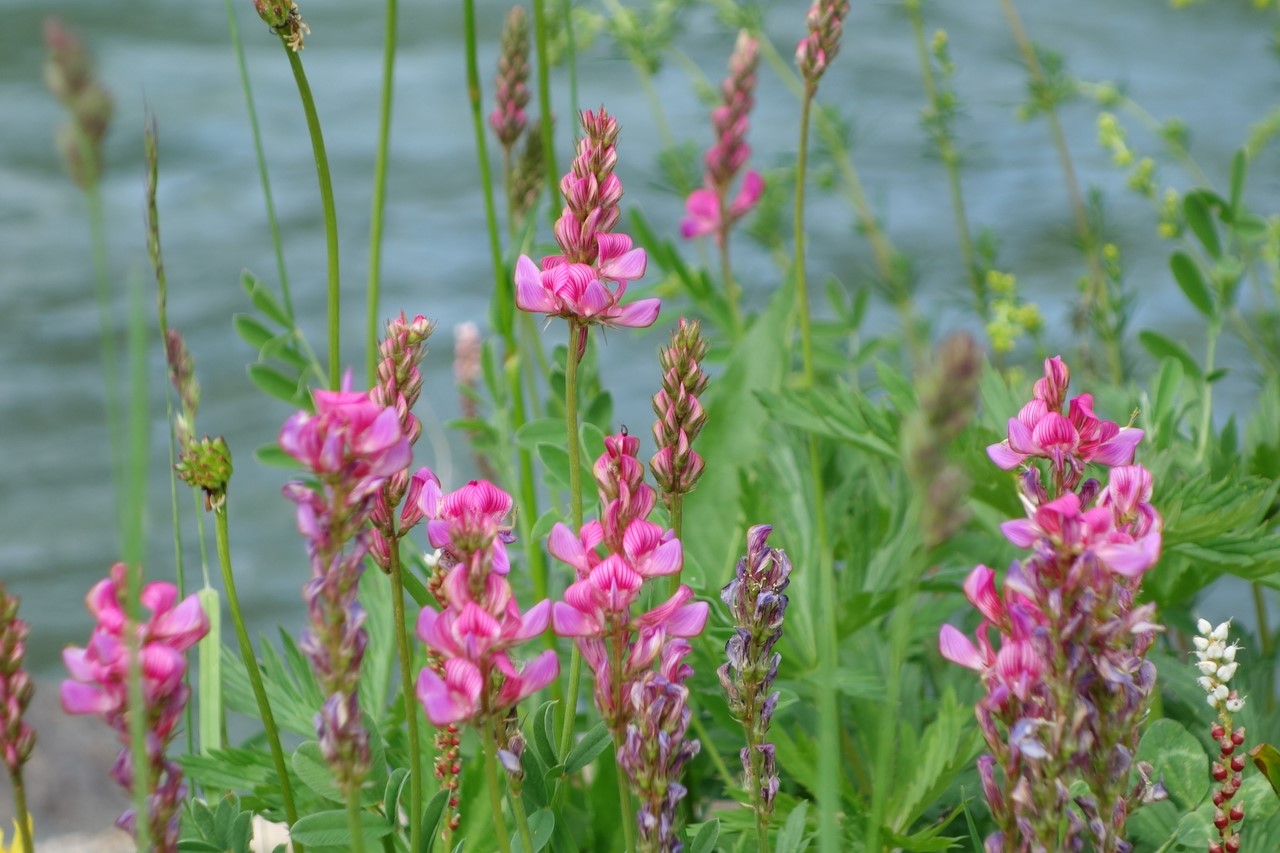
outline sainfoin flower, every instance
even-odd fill
[[[32,726],[24,720],[24,715],[34,695],[34,684],[24,666],[28,625],[18,614],[19,600],[0,583],[0,756],[12,779],[20,778],[22,767],[29,759],[36,740],[36,733]]]
[[[750,148],[745,139],[754,97],[759,50],[757,41],[744,30],[740,32],[729,65],[729,75],[721,84],[722,102],[711,114],[717,140],[705,156],[704,187],[692,192],[686,202],[686,215],[681,224],[682,234],[686,239],[713,233],[721,243],[727,240],[729,229],[756,204],[763,193],[764,183],[758,172],[749,169],[737,194],[729,202],[729,193],[732,182],[749,157]]]
[[[706,416],[699,399],[707,387],[708,377],[700,366],[707,353],[707,344],[700,334],[700,326],[697,321],[690,323],[681,318],[678,328],[672,332],[670,345],[659,352],[663,370],[662,387],[652,400],[653,409],[658,418],[652,427],[657,451],[650,461],[650,470],[662,490],[663,500],[669,510],[673,509],[675,502],[694,489],[703,471],[703,460],[691,446],[705,424]]]
[[[283,494],[297,505],[297,524],[306,541],[313,574],[302,590],[311,623],[299,643],[316,673],[325,701],[315,720],[322,753],[340,787],[346,792],[359,787],[370,764],[368,736],[362,725],[357,692],[360,665],[367,642],[363,611],[357,600],[357,587],[374,533],[367,527],[385,482],[404,473],[412,452],[396,405],[384,406],[366,394],[351,391],[349,372],[340,391],[314,391],[315,413],[298,412],[284,423],[278,439],[282,448],[301,463],[319,480],[318,488],[297,481],[286,486]]]
[[[178,809],[186,793],[180,767],[167,759],[164,752],[174,735],[190,692],[184,683],[186,667],[185,652],[206,634],[210,625],[196,594],[179,601],[176,587],[166,583],[150,583],[141,590],[140,603],[152,613],[145,622],[131,624],[120,598],[125,590],[128,569],[120,562],[112,567],[109,577],[92,587],[85,602],[96,623],[87,646],[64,649],[63,658],[71,677],[61,684],[61,702],[65,713],[98,715],[114,729],[124,747],[111,770],[112,779],[131,791],[135,778],[130,747],[129,704],[130,633],[136,638],[140,664],[150,784],[147,819],[151,838],[157,849],[167,853],[178,850]],[[136,815],[131,808],[116,821],[121,828],[136,834]]]
[[[655,321],[660,307],[659,299],[643,299],[623,306],[622,299],[628,283],[644,276],[648,255],[624,234],[611,233],[620,216],[621,182],[613,170],[617,160],[616,144],[619,128],[616,120],[602,108],[597,112],[583,111],[579,116],[585,132],[569,172],[561,180],[561,191],[566,203],[553,232],[563,254],[544,257],[540,266],[522,254],[515,268],[516,304],[520,310],[568,319],[575,332],[579,359],[586,346],[586,327],[593,325],[647,327]]]
[[[434,655],[435,666],[420,671],[416,694],[429,720],[438,726],[468,722],[488,726],[525,698],[550,683],[558,675],[558,659],[553,651],[544,652],[518,668],[507,652],[546,631],[551,605],[545,600],[521,614],[506,576],[509,570],[504,541],[510,541],[509,525],[504,524],[513,504],[511,496],[488,481],[473,481],[450,494],[443,494],[433,473],[425,482],[419,501],[428,520],[428,536],[433,546],[442,549],[441,567],[447,575],[436,591],[445,606],[439,611],[424,607],[419,616],[416,634]]]
[[[1070,372],[1058,358],[1046,360],[1044,377],[1035,384],[1033,399],[1010,424],[1010,439],[987,450],[1000,467],[1028,466],[1019,483],[1027,516],[1001,525],[1006,539],[1029,553],[1009,567],[998,590],[996,572],[980,564],[968,575],[963,592],[982,618],[974,639],[948,624],[938,634],[942,657],[980,673],[987,693],[975,710],[990,752],[978,760],[983,789],[999,830],[985,842],[988,850],[1005,850],[1016,839],[1048,849],[1080,849],[1088,842],[1100,850],[1127,851],[1126,817],[1138,805],[1164,796],[1150,766],[1134,761],[1139,731],[1155,681],[1155,667],[1144,659],[1159,629],[1152,604],[1134,605],[1144,575],[1159,559],[1163,521],[1151,503],[1151,472],[1131,462],[1141,430],[1123,430],[1094,418],[1089,394],[1070,401],[1071,419],[1056,413],[1065,397]],[[1092,479],[1081,482],[1085,464],[1091,461],[1113,466],[1106,486]],[[1041,485],[1040,458],[1048,460],[1051,492]],[[1027,427],[1036,445],[1023,443]],[[1140,781],[1130,784],[1130,771],[1136,770]]]
[[[1238,644],[1228,645],[1230,621],[1215,626],[1201,618],[1197,623],[1198,636],[1193,637],[1194,653],[1199,674],[1198,683],[1205,690],[1207,702],[1218,713],[1209,733],[1218,746],[1218,756],[1210,768],[1215,789],[1211,797],[1214,808],[1213,823],[1219,839],[1209,844],[1209,853],[1238,853],[1241,849],[1241,828],[1245,815],[1243,802],[1234,800],[1243,782],[1242,774],[1247,764],[1243,747],[1246,739],[1245,726],[1234,726],[1233,715],[1243,710],[1245,700],[1229,685],[1240,666],[1236,659]]]

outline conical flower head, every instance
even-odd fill
[[[509,151],[517,142],[527,123],[527,118],[524,109],[530,99],[527,84],[529,74],[528,51],[528,23],[524,8],[520,6],[514,6],[507,15],[503,25],[496,83],[496,107],[489,117],[489,123],[504,148]]]

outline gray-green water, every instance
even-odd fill
[[[0,2],[0,436],[0,575],[24,600],[35,668],[53,675],[60,646],[84,640],[90,624],[81,597],[117,556],[106,446],[98,328],[83,199],[64,177],[50,140],[63,115],[41,85],[40,20],[55,10],[84,35],[117,102],[104,189],[121,318],[130,279],[150,285],[143,231],[142,109],[148,103],[160,122],[162,235],[169,277],[171,323],[187,335],[205,392],[199,431],[225,434],[238,460],[231,505],[232,541],[242,597],[257,628],[302,621],[298,589],[308,570],[287,503],[278,495],[284,474],[255,465],[250,451],[271,438],[289,410],[260,396],[244,375],[251,354],[231,330],[229,317],[248,306],[237,281],[242,267],[274,280],[274,264],[222,2]],[[453,324],[484,315],[491,279],[465,92],[460,4],[403,2],[384,264],[384,314],[418,311],[441,321],[422,398],[439,422],[457,413],[450,359]],[[1193,153],[1219,183],[1248,126],[1277,102],[1280,65],[1268,52],[1272,26],[1245,3],[1219,0],[1179,13],[1157,0],[1022,4],[1031,36],[1067,55],[1071,70],[1086,80],[1117,80],[1156,116],[1181,115],[1193,134]],[[929,4],[927,24],[949,30],[964,107],[965,187],[972,221],[999,233],[1002,261],[1041,303],[1056,344],[1072,344],[1068,317],[1082,263],[1071,243],[1071,223],[1061,174],[1044,122],[1019,123],[1013,115],[1025,92],[1025,75],[995,0]],[[917,265],[922,302],[938,329],[971,324],[942,167],[929,154],[918,120],[923,97],[909,23],[899,3],[854,4],[840,57],[823,82],[821,98],[855,121],[856,164],[890,236]],[[304,56],[321,113],[335,177],[342,239],[347,362],[362,367],[361,336],[382,27],[380,4],[309,0],[303,10],[314,31]],[[324,247],[315,181],[303,120],[285,59],[247,0],[236,0],[285,233],[290,275],[304,328],[322,351],[324,330]],[[1203,334],[1166,272],[1169,246],[1156,240],[1152,209],[1130,192],[1095,140],[1095,107],[1078,102],[1062,114],[1083,182],[1101,187],[1137,300],[1135,326],[1157,326],[1201,351]],[[619,170],[632,205],[668,234],[676,235],[682,200],[656,189],[660,134],[631,67],[605,36],[580,61],[582,105],[606,104],[624,123]],[[869,254],[841,197],[830,195],[812,203],[811,270],[815,280],[832,273],[854,287],[868,280]],[[625,423],[645,423],[657,368],[648,357],[665,333],[611,333],[603,363]],[[149,575],[168,578],[172,570],[159,350],[151,358],[153,413]],[[758,166],[784,162],[794,151],[798,106],[773,74],[763,67],[751,139]],[[706,110],[674,62],[655,80],[666,118],[679,140],[710,144]],[[686,16],[678,44],[714,81],[720,78],[733,39],[708,11],[698,8]],[[739,274],[757,303],[778,279],[769,259],[740,239]],[[1262,212],[1280,203],[1280,170],[1272,152],[1255,164],[1247,199]],[[786,57],[803,30],[804,3],[772,4],[767,28]],[[482,70],[490,79],[504,4],[481,3]],[[567,161],[570,110],[565,76],[555,74],[561,165]],[[1246,365],[1228,389],[1228,407],[1247,408],[1251,389]],[[1158,144],[1129,121],[1134,146],[1154,153]],[[1165,180],[1184,188],[1188,178],[1170,166]],[[448,437],[453,456],[466,459],[461,439]],[[882,311],[877,325],[891,329],[896,318]]]

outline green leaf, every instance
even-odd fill
[[[604,722],[600,722],[572,747],[564,762],[566,774],[571,774],[576,772],[589,764],[611,744],[612,738]]]
[[[1186,373],[1199,381],[1203,381],[1203,372],[1198,364],[1183,345],[1160,333],[1150,330],[1140,331],[1138,336],[1140,341],[1149,352],[1158,359],[1169,358],[1177,359]]]
[[[437,829],[442,816],[447,805],[450,792],[446,789],[441,789],[429,800],[424,810],[421,826],[421,853],[429,853],[438,834]]]
[[[305,786],[321,797],[336,803],[345,802],[344,794],[336,783],[316,741],[303,742],[291,756],[291,766]]]
[[[689,846],[689,853],[713,853],[719,837],[720,828],[719,819],[713,819],[702,824]]]
[[[779,834],[775,849],[776,853],[796,853],[800,850],[806,827],[806,816],[809,805],[807,801],[802,800],[793,808]]]
[[[251,315],[246,313],[238,313],[233,316],[233,326],[238,335],[255,351],[259,351],[277,335],[270,329]]]
[[[540,809],[528,817],[529,826],[532,837],[532,853],[537,853],[546,847],[554,831],[555,823],[555,814],[547,809]],[[521,840],[518,835],[513,840],[513,853],[523,853],[523,848]]]
[[[199,600],[209,622],[209,631],[200,641],[198,647],[199,671],[197,689],[197,697],[199,742],[201,754],[208,755],[210,750],[222,747],[222,685],[220,665],[221,643],[220,626],[221,608],[218,590],[206,586],[198,592]]]
[[[225,853],[225,848],[221,845],[198,839],[181,839],[178,843],[178,849],[181,851],[195,851],[195,853]]]
[[[1185,194],[1183,200],[1183,212],[1187,223],[1211,257],[1216,260],[1221,257],[1221,245],[1211,210],[1212,206],[1221,205],[1221,199],[1211,192],[1203,190],[1195,190]]]
[[[893,804],[888,820],[890,828],[896,833],[903,833],[930,807],[935,803],[961,770],[969,765],[978,747],[978,732],[966,729],[972,714],[971,707],[961,706],[952,689],[948,687],[940,703],[936,719],[926,728],[919,747],[913,751],[918,757],[909,781],[890,799]]]
[[[559,487],[568,488],[570,484],[569,463],[569,454],[564,448],[556,445],[543,443],[536,446],[536,450],[549,478]]]
[[[284,328],[289,329],[293,327],[292,319],[264,284],[250,272],[246,270],[241,273],[241,283],[254,306],[263,314]]]
[[[552,700],[544,702],[533,713],[530,723],[526,728],[530,734],[530,744],[541,762],[547,767],[553,767],[559,763],[554,740],[549,736],[546,724],[548,718],[556,703]]]
[[[290,837],[295,842],[310,846],[334,846],[350,849],[352,838],[345,810],[331,810],[310,814],[299,818],[291,828]],[[378,846],[379,839],[391,833],[391,828],[382,816],[363,810],[360,814],[360,830],[366,849]]]
[[[519,447],[533,451],[538,445],[547,443],[559,446],[564,445],[566,440],[566,421],[556,418],[542,418],[527,422],[518,429],[515,435],[515,441]]]
[[[1258,770],[1266,777],[1277,797],[1280,798],[1280,751],[1270,744],[1262,743],[1250,750],[1249,754]]]
[[[302,465],[275,443],[261,445],[254,450],[254,459],[264,466],[294,470],[298,470]]]
[[[1241,210],[1241,204],[1243,189],[1248,167],[1248,158],[1246,150],[1241,148],[1233,155],[1230,179],[1230,190],[1229,203],[1233,221],[1237,220]]]
[[[1138,758],[1153,764],[1157,778],[1161,778],[1172,799],[1186,811],[1194,810],[1204,797],[1209,785],[1209,759],[1199,741],[1180,724],[1168,718],[1155,720],[1143,736],[1138,749]]]
[[[393,827],[398,827],[398,805],[402,791],[406,786],[410,771],[406,768],[396,768],[390,775],[384,790],[382,802],[384,806],[384,814]]]
[[[1175,279],[1185,295],[1195,308],[1208,318],[1215,314],[1214,302],[1210,290],[1203,277],[1199,267],[1191,256],[1182,250],[1174,252],[1170,260],[1170,267]]]
[[[297,379],[288,377],[280,371],[265,364],[256,363],[248,366],[247,370],[250,380],[261,390],[269,395],[294,405],[298,405],[304,397]]]

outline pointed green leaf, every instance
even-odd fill
[[[430,853],[437,835],[438,826],[448,802],[450,792],[446,789],[441,789],[433,796],[425,807],[421,824],[421,853]]]
[[[796,853],[800,850],[806,827],[806,818],[809,802],[801,800],[792,810],[779,833],[775,853]]]
[[[600,722],[572,747],[564,762],[566,775],[574,773],[591,763],[599,755],[612,743],[612,738],[604,722]]]
[[[1154,767],[1157,778],[1162,778],[1171,798],[1187,812],[1199,806],[1209,785],[1209,762],[1205,751],[1197,739],[1180,724],[1168,718],[1155,720],[1142,737],[1138,751],[1138,759],[1150,762]]]
[[[265,345],[275,337],[276,333],[248,313],[238,313],[233,316],[233,326],[238,335],[252,348],[256,351],[260,351]]]
[[[345,810],[330,810],[307,815],[298,819],[291,828],[290,836],[294,842],[316,847],[331,846],[350,849],[352,837]],[[391,828],[382,816],[363,810],[360,814],[361,833],[366,849],[372,849],[380,845],[378,840],[391,833]]]
[[[1253,748],[1249,753],[1256,767],[1267,779],[1276,795],[1280,799],[1280,751],[1270,744],[1264,743]]]
[[[274,368],[264,364],[255,363],[248,366],[247,371],[251,381],[260,389],[271,396],[297,406],[303,398],[297,379],[289,377]]]
[[[1187,374],[1193,377],[1198,381],[1203,380],[1203,372],[1198,364],[1183,345],[1160,333],[1150,330],[1140,331],[1138,336],[1140,341],[1149,352],[1159,360],[1168,357],[1177,359]]]
[[[288,314],[275,298],[268,287],[249,271],[245,270],[241,275],[241,283],[254,306],[263,314],[284,328],[292,328],[293,324]]]
[[[1248,157],[1244,148],[1238,150],[1233,157],[1230,178],[1230,191],[1229,202],[1233,221],[1237,219],[1241,209],[1241,201],[1248,165]]]
[[[689,853],[714,853],[715,846],[719,838],[720,825],[718,819],[713,819],[701,825],[701,826],[689,846]]]
[[[1182,251],[1176,251],[1170,259],[1171,271],[1184,294],[1196,309],[1208,318],[1214,315],[1215,309],[1213,298],[1199,267],[1190,255]]]
[[[1210,207],[1221,200],[1214,195],[1203,191],[1192,191],[1185,195],[1183,201],[1183,213],[1188,225],[1198,238],[1208,254],[1216,260],[1221,257],[1221,245]]]

